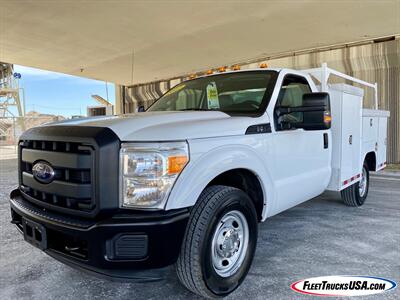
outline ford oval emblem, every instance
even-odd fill
[[[32,168],[32,172],[35,179],[42,183],[49,183],[53,181],[55,176],[55,172],[53,168],[49,163],[42,161],[35,163]]]

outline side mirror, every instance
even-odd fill
[[[302,122],[291,123],[289,127],[300,128],[307,130],[320,130],[329,129],[331,126],[330,101],[329,94],[324,92],[318,92],[316,93],[308,93],[303,95],[303,105],[296,107],[278,107],[276,111],[278,117],[288,114],[295,113],[302,113]]]
[[[319,92],[317,93],[308,93],[303,95],[303,106],[302,106],[305,110],[303,113],[303,121],[300,125],[302,129],[309,130],[323,130],[331,128],[331,123],[330,98],[329,94],[325,92]]]
[[[144,106],[142,105],[138,107],[137,111],[140,112],[144,112],[145,110]]]

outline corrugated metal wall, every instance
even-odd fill
[[[348,46],[350,45],[335,46],[336,49],[331,49],[317,50],[313,51],[309,50],[298,53],[283,54],[279,56],[268,57],[249,63],[241,63],[242,69],[258,67],[260,62],[267,62],[270,67],[285,67],[297,69],[303,69],[319,67],[322,62],[327,62],[329,67],[372,83],[377,82],[378,86],[379,108],[389,110],[391,115],[388,128],[388,149],[387,158],[389,163],[400,163],[400,39],[392,39],[394,40],[379,42],[372,42],[368,44]],[[125,88],[125,113],[134,112],[138,105],[143,105],[147,107],[152,103],[167,90],[185,79],[187,77],[180,77],[166,81],[154,82],[146,84]],[[373,95],[372,91],[367,91],[365,105],[366,109],[373,106]]]

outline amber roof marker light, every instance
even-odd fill
[[[227,67],[226,66],[222,66],[218,68],[218,72],[220,72],[221,73],[226,71]]]
[[[212,69],[209,69],[206,73],[206,75],[210,75],[214,73]]]
[[[236,71],[241,69],[239,65],[235,64],[237,65],[234,65],[230,68],[234,71]]]
[[[261,63],[259,66],[259,68],[268,68],[268,67],[267,63]]]

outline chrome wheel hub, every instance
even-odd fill
[[[225,236],[221,236],[220,239],[219,243],[220,247],[217,247],[218,254],[222,257],[229,258],[233,256],[238,250],[240,245],[240,240],[239,236],[237,232],[233,230],[230,230],[225,233]]]
[[[214,269],[219,276],[224,277],[229,277],[237,271],[243,262],[247,251],[249,240],[249,230],[246,218],[240,211],[232,211],[225,214],[218,223],[213,236],[211,250],[212,262]]]
[[[363,197],[365,195],[367,187],[367,174],[365,168],[363,168],[360,181],[359,184],[359,193],[360,197]]]

